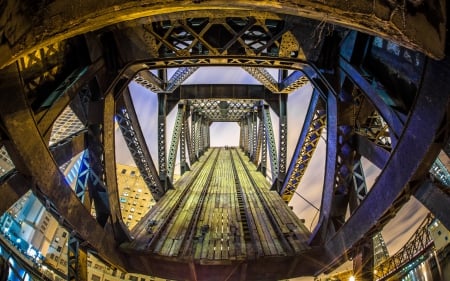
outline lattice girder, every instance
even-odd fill
[[[314,153],[321,136],[322,132],[326,125],[326,112],[323,104],[317,91],[314,91],[304,123],[295,151],[280,193],[283,199],[287,203],[289,203],[293,196],[303,176]]]

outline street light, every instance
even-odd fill
[[[354,276],[352,274],[349,278],[349,281],[355,281],[356,280]]]

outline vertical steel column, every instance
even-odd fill
[[[372,239],[368,239],[365,243],[357,247],[358,254],[354,257],[353,262],[353,271],[355,276],[355,280],[374,280],[374,247]]]
[[[191,145],[189,133],[189,128],[187,119],[188,115],[188,111],[185,107],[183,118],[180,136],[180,172],[182,176],[185,172],[190,170],[188,163],[187,165],[186,156],[186,150],[187,148],[189,158],[192,164],[192,162],[193,162],[191,158]]]
[[[258,167],[258,169],[265,177],[267,174],[267,130],[266,125],[264,121],[264,110],[263,105],[262,103],[259,107],[260,120],[261,128],[261,158],[260,163]]]
[[[257,138],[255,148],[255,152],[252,158],[253,163],[256,165],[258,165],[260,153],[261,151],[262,142],[264,129],[264,124],[261,118],[260,120],[256,122],[259,122],[258,127]],[[259,109],[258,112],[255,113],[257,120],[258,118],[259,113],[260,115]]]
[[[264,105],[263,114],[265,127],[266,137],[269,148],[271,164],[272,183],[277,179],[278,175],[278,160],[275,141],[270,113],[270,110],[268,105]]]
[[[180,136],[185,134],[180,131],[182,131],[182,127],[185,107],[184,103],[179,102],[178,106],[178,110],[174,127],[172,135],[172,139],[169,152],[168,159],[167,171],[169,179],[172,183],[174,172],[177,153],[179,143],[180,145],[180,150],[185,148],[184,147],[184,142],[180,143]],[[185,154],[184,156],[184,162],[185,160]]]
[[[254,163],[254,159],[258,156],[256,156],[258,141],[258,136],[257,132],[258,128],[257,118],[257,114],[256,112],[252,112],[251,114],[252,118],[252,144],[251,159]]]
[[[197,134],[198,142],[198,157],[202,156],[204,152],[204,128],[203,123],[205,118],[203,116],[199,116],[198,125],[198,130]]]
[[[253,150],[253,124],[252,115],[250,114],[248,114],[246,118],[247,120],[247,156],[251,157],[251,153]]]
[[[287,158],[287,139],[288,129],[287,124],[287,103],[288,95],[284,94],[279,94],[279,154],[279,165],[278,176],[272,187],[272,190],[276,190],[279,193],[281,189],[286,176]]]
[[[88,281],[87,266],[87,253],[80,248],[80,244],[78,239],[71,233],[68,240],[68,270],[67,281]]]
[[[165,192],[170,188],[167,170],[166,147],[166,98],[167,98],[165,93],[158,93],[158,152],[159,174],[160,180]]]
[[[241,149],[245,151],[244,143],[245,137],[244,119],[243,118],[240,122],[240,139],[239,144]]]
[[[198,155],[197,130],[198,130],[197,127],[196,129],[198,116],[196,112],[192,112],[191,117],[191,136],[192,144],[191,142],[193,154],[195,158],[196,162],[198,159]]]

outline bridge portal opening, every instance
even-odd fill
[[[211,147],[219,147],[232,146],[236,147],[239,146],[240,128],[238,122],[213,122],[210,126],[210,137]]]

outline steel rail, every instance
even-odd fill
[[[263,206],[264,211],[266,214],[269,220],[271,225],[275,231],[280,240],[282,245],[286,252],[292,254],[294,253],[294,249],[287,240],[276,220],[273,214],[270,209],[270,207],[263,195],[262,195],[260,190],[256,187],[257,185],[250,173],[250,172],[238,152],[234,152],[237,156],[237,160],[240,162],[243,167],[251,183],[251,185],[253,189],[254,190]]]
[[[204,201],[205,197],[207,196],[211,181],[215,170],[215,166],[219,157],[220,149],[216,154],[215,159],[214,157],[213,164],[209,172],[205,183],[201,191],[200,196],[196,205],[195,209],[193,213],[193,218],[189,221],[188,227],[189,233],[187,239],[183,239],[180,249],[183,249],[182,254],[184,256],[189,256],[192,249],[191,244],[193,239],[196,232],[198,221],[203,209]],[[212,154],[212,153],[208,156],[208,161]],[[185,190],[192,190],[190,187]],[[205,166],[207,161],[204,162],[206,163],[201,167]],[[201,170],[203,169],[199,169],[199,171]]]
[[[258,257],[263,255],[261,247],[257,247],[255,233],[249,229],[256,229],[256,225],[251,215],[248,211],[249,210],[248,201],[242,187],[241,183],[239,179],[237,170],[235,162],[233,160],[232,151],[230,148],[229,152],[230,156],[230,161],[232,165],[233,176],[234,176],[238,199],[239,208],[241,208],[241,204],[244,208],[244,213],[240,213],[243,229],[246,225],[248,229],[248,233],[246,233],[244,229],[244,240],[247,241],[249,237],[252,242],[254,249],[256,252],[256,256]]]
[[[146,248],[150,251],[153,251],[155,246],[155,242],[159,240],[159,238],[164,231],[167,227],[169,223],[174,216],[177,210],[178,210],[185,204],[186,200],[186,196],[189,191],[191,191],[191,187],[197,178],[198,175],[206,165],[211,157],[213,153],[212,151],[207,157],[207,159],[203,162],[201,167],[196,170],[194,175],[190,178],[190,181],[186,183],[186,185],[184,189],[177,200],[172,206],[165,219],[160,226],[157,231],[155,231],[149,242],[146,244]],[[148,217],[144,218],[147,220],[151,219],[152,212],[150,212]],[[143,224],[142,227],[144,228],[147,226]],[[137,231],[142,232],[142,228]]]

